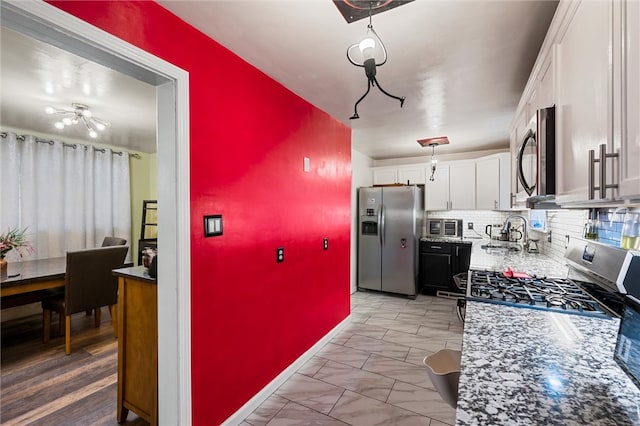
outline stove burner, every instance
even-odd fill
[[[501,272],[481,271],[472,271],[467,295],[479,300],[494,301],[553,310],[560,310],[568,312],[585,313],[593,315],[608,315],[607,311],[600,304],[596,299],[571,280],[556,278],[549,278],[545,276],[533,276],[529,278],[507,278]]]

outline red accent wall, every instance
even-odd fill
[[[349,314],[350,181],[350,129],[288,90],[211,39],[152,2],[52,1],[53,5],[186,70],[190,73],[192,309],[192,386],[193,420],[196,425],[218,424],[231,415],[303,353]],[[203,238],[203,214],[223,214],[224,236]],[[285,263],[276,264],[276,247],[285,247]],[[311,158],[311,173],[303,173],[303,156]],[[322,249],[324,237],[329,238],[329,251]],[[160,242],[162,254],[172,252]]]

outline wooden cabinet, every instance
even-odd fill
[[[412,185],[419,184],[425,184],[426,165],[417,165],[415,166],[406,166],[388,167],[372,168],[373,185],[402,184],[408,184]]]
[[[119,276],[118,313],[118,377],[117,400],[117,419],[120,424],[125,422],[130,409],[153,426],[158,425],[158,350],[157,327],[157,289],[156,280],[150,277],[142,266],[131,268],[123,268],[113,272]]]
[[[621,85],[620,92],[620,128],[621,126],[619,149],[620,154],[619,187],[619,198],[640,200],[640,70],[640,1],[628,1],[615,4],[620,7],[621,37],[621,44],[622,48],[620,53],[621,65],[620,81]]]
[[[509,210],[511,206],[510,197],[510,153],[504,153],[480,159],[476,161],[476,209],[481,210]]]

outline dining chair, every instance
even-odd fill
[[[109,306],[114,333],[117,338],[117,319],[116,314],[117,292],[117,277],[113,275],[112,271],[123,266],[128,250],[128,246],[109,246],[104,247],[67,252],[64,295],[58,295],[47,298],[42,301],[43,317],[43,339],[45,343],[49,341],[51,324],[52,312],[58,312],[62,321],[64,315],[65,351],[68,356],[71,352],[70,336],[71,326],[71,315],[75,313],[95,309],[95,328],[99,327],[101,319],[101,307]]]
[[[127,241],[127,240],[122,238],[109,236],[105,236],[104,239],[102,243],[102,247],[113,246],[122,245],[126,245]]]

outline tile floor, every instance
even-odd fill
[[[327,344],[244,421],[241,426],[328,425],[411,425],[442,426],[455,424],[455,410],[443,402],[433,387],[422,362],[424,357],[443,348],[461,349],[463,327],[455,312],[455,300],[420,295],[414,300],[369,292],[357,292],[351,296],[352,323]]]

